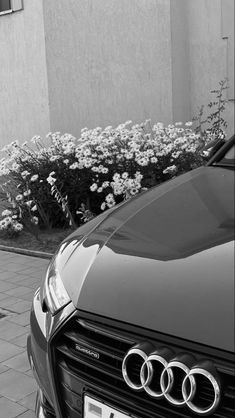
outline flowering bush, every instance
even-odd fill
[[[23,225],[18,221],[18,217],[10,210],[7,209],[2,212],[2,219],[0,219],[0,231],[11,237],[14,237],[18,235],[23,229]]]
[[[27,229],[37,237],[38,235],[38,229],[37,227],[39,220],[37,216],[35,216],[36,207],[34,204],[33,200],[29,200],[31,192],[28,188],[23,194],[19,193],[17,189],[12,188],[12,183],[9,179],[7,182],[3,183],[0,187],[6,195],[9,205],[12,209],[5,209],[2,213],[2,218],[0,218],[0,231],[1,231],[9,236],[16,236],[25,228]]]
[[[210,141],[212,137],[204,137],[202,142],[199,135],[192,130],[192,122],[187,122],[184,126],[181,122],[166,126],[161,123],[157,123],[152,126],[149,119],[145,123],[133,125],[130,120],[114,128],[109,126],[104,129],[98,127],[91,130],[84,128],[81,132],[81,136],[78,140],[70,134],[48,133],[45,144],[39,136],[33,137],[30,144],[26,142],[21,145],[16,141],[7,146],[3,150],[8,156],[0,161],[0,174],[9,180],[2,184],[2,190],[10,204],[24,224],[26,215],[31,223],[39,222],[39,226],[51,227],[69,225],[74,227],[116,204],[137,194],[142,190],[151,187],[182,173],[204,164],[204,159],[200,152],[202,145]]]

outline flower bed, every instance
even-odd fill
[[[195,133],[192,128],[192,121],[184,125],[180,122],[166,126],[161,123],[157,123],[152,126],[149,119],[144,123],[133,125],[130,120],[114,128],[109,126],[104,129],[99,127],[91,130],[84,128],[81,132],[81,136],[78,140],[70,134],[49,133],[44,141],[38,136],[33,137],[30,144],[26,142],[21,145],[16,141],[3,148],[7,156],[0,161],[0,176],[5,179],[1,183],[1,193],[7,202],[7,207],[0,219],[0,231],[8,236],[17,237],[23,229],[32,233],[37,237],[40,229],[75,227],[122,201],[136,195],[143,190],[151,187],[182,173],[204,164],[205,160],[201,152],[201,147],[211,140],[210,134],[201,141],[200,135]]]
[[[53,231],[49,230],[44,230],[40,232],[40,239],[36,239],[32,234],[24,230],[17,236],[16,235],[13,239],[5,235],[4,237],[0,235],[0,247],[3,246],[3,248],[14,248],[19,249],[28,250],[32,252],[38,252],[49,253],[53,254],[56,250],[58,246],[65,237],[68,236],[71,231],[70,229],[60,230],[54,229]]]

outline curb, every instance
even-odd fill
[[[48,253],[44,252],[30,250],[21,248],[5,246],[4,245],[0,245],[0,251],[12,252],[15,253],[30,256],[46,259],[51,259],[53,255],[52,253]]]

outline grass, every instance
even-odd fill
[[[0,235],[0,245],[30,250],[50,253],[54,253],[61,241],[72,232],[70,229],[60,230],[62,229],[56,230],[57,229],[49,231],[41,231],[39,235],[39,241],[33,235],[28,232],[23,231],[18,237],[11,238]]]

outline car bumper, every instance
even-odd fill
[[[50,342],[51,338],[61,326],[64,322],[74,311],[74,307],[70,304],[63,310],[55,316],[53,316],[48,312],[43,311],[41,302],[39,288],[34,296],[30,319],[30,334],[27,341],[27,351],[30,364],[36,381],[38,385],[38,390],[35,408],[35,418],[50,418],[61,417],[57,397],[55,385],[53,378],[53,371],[51,367],[52,362],[50,360]]]
[[[52,404],[50,404],[48,400],[50,395],[46,394],[47,385],[48,381],[46,380],[46,376],[48,376],[48,372],[44,374],[43,379],[40,379],[38,373],[38,362],[33,360],[32,354],[31,343],[31,336],[29,336],[28,339],[27,348],[29,360],[35,379],[38,385],[38,387],[35,406],[35,418],[56,418],[54,406],[53,408]],[[44,369],[45,371],[48,369]],[[46,395],[43,394],[45,393]]]
[[[53,408],[49,405],[41,390],[39,389],[37,393],[35,409],[35,418],[55,418],[55,412]]]

